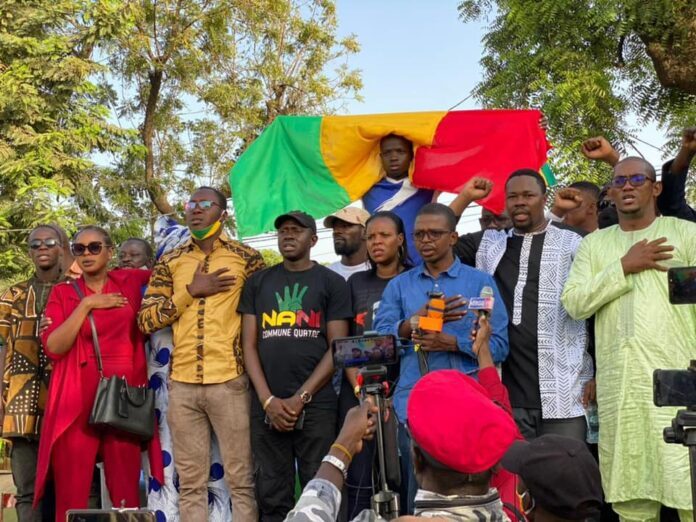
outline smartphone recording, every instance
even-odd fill
[[[332,344],[334,364],[336,368],[348,368],[383,365],[390,365],[398,362],[398,358],[395,335],[376,335],[374,336],[358,336],[335,339]]]

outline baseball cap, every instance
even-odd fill
[[[537,504],[550,513],[566,519],[577,520],[598,516],[601,510],[602,499],[601,476],[596,462],[583,441],[557,435],[545,435],[528,442],[520,440],[514,442],[501,461],[507,470],[520,476]]]
[[[316,222],[314,218],[308,214],[302,211],[297,210],[293,210],[277,217],[274,222],[274,226],[277,230],[279,227],[285,220],[290,219],[294,220],[298,223],[305,228],[310,228],[315,235],[317,231]]]
[[[356,207],[350,206],[344,208],[325,218],[323,224],[327,228],[332,228],[336,220],[340,220],[351,224],[365,226],[370,215],[366,210]]]
[[[510,414],[491,400],[484,388],[472,378],[456,370],[439,370],[427,374],[416,383],[410,395],[407,406],[408,428],[414,443],[432,459],[449,469],[468,474],[481,473],[490,469],[498,463],[515,439],[518,431]]]

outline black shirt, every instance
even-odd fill
[[[366,331],[372,330],[373,322],[384,290],[391,279],[383,279],[377,276],[376,271],[372,269],[354,274],[348,279],[348,284],[351,295],[354,317],[351,326],[351,335],[361,335]]]
[[[256,273],[246,282],[238,309],[239,313],[255,315],[257,324],[257,343],[260,361],[269,387],[273,395],[282,398],[293,396],[313,372],[328,349],[327,322],[337,320],[348,320],[353,317],[347,284],[342,277],[323,266],[316,264],[308,270],[299,272],[288,271],[281,263],[272,267]],[[336,395],[329,383],[314,394],[311,406],[330,410],[336,407]],[[258,399],[254,394],[252,404],[253,413],[260,414],[262,409]]]
[[[348,279],[348,283],[353,307],[353,320],[351,324],[351,335],[357,336],[373,329],[373,324],[384,290],[391,279],[385,279],[378,277],[375,270],[372,269],[354,274]],[[344,373],[339,396],[341,422],[348,409],[359,403],[350,384]],[[387,367],[387,379],[390,383],[394,383],[398,377],[399,371],[399,363]]]
[[[519,324],[514,324],[514,303],[515,289],[520,278],[520,267],[524,237],[513,234],[507,239],[506,249],[496,269],[494,277],[509,316],[508,334],[510,347],[509,354],[502,366],[502,379],[509,392],[512,407],[520,408],[541,409],[541,402],[539,386],[538,351],[538,302],[540,269],[543,246],[546,233],[542,232],[532,236],[528,254],[526,280],[522,297],[521,315]],[[462,235],[455,247],[455,253],[464,263],[474,267],[476,263],[476,254],[483,236],[483,232]],[[579,231],[562,223],[551,222],[549,226],[555,226]]]
[[[696,222],[696,209],[688,205],[686,201],[686,182],[689,168],[679,172],[672,172],[671,170],[673,159],[663,165],[661,178],[662,186],[662,190],[657,199],[657,206],[662,215],[676,217],[690,221]]]
[[[510,349],[509,354],[502,366],[502,382],[508,389],[512,406],[520,408],[541,408],[538,373],[538,328],[537,328],[539,277],[542,250],[545,232],[532,236],[526,280],[522,296],[521,319],[518,325],[513,324],[513,310],[515,289],[518,280],[522,247],[524,237],[514,235],[507,239],[507,248],[497,267],[494,276],[509,318],[508,334]]]

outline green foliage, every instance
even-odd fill
[[[579,152],[581,142],[591,136],[603,134],[620,149],[631,144],[643,147],[635,141],[636,128],[630,124],[630,114],[638,114],[637,126],[655,123],[677,139],[683,127],[696,121],[696,11],[694,0],[536,0],[463,0],[458,7],[463,22],[492,17],[483,41],[485,50],[482,62],[484,77],[475,90],[476,95],[486,107],[542,108],[550,123],[549,136],[555,147],[551,155],[554,166],[564,180],[589,179],[601,182],[610,174],[602,165],[593,165],[583,159]],[[670,141],[665,152],[674,151],[677,141]]]
[[[356,96],[361,84],[359,73],[347,68],[344,60],[360,48],[353,36],[340,40],[336,37],[337,24],[334,2],[330,0],[251,0],[236,2],[225,0],[182,0],[175,4],[148,1],[131,5],[135,28],[113,46],[109,61],[112,73],[126,95],[119,103],[121,117],[137,122],[146,151],[144,156],[126,158],[126,163],[140,174],[139,187],[148,192],[158,210],[164,214],[176,211],[169,198],[182,200],[197,186],[203,184],[227,188],[226,176],[239,153],[279,114],[317,113],[331,112],[338,99]]]
[[[263,249],[259,251],[262,256],[267,267],[270,267],[278,264],[282,262],[282,257],[277,251],[270,249]]]
[[[127,22],[120,10],[118,0],[38,0],[30,1],[6,0],[0,4],[0,180],[0,231],[0,280],[27,271],[27,262],[23,254],[27,233],[23,230],[42,222],[53,221],[70,227],[87,216],[107,213],[98,181],[106,171],[92,161],[92,154],[120,152],[126,144],[129,134],[109,121],[110,92],[95,82],[95,77],[105,69],[90,58],[99,41],[117,36]],[[14,233],[6,229],[20,229]]]
[[[347,68],[346,59],[360,49],[354,36],[339,40],[333,0],[143,0],[5,0],[0,3],[0,281],[14,279],[30,270],[25,254],[27,230],[44,221],[58,222],[71,233],[81,224],[97,223],[107,227],[117,243],[129,236],[148,236],[157,212],[180,215],[183,203],[194,187],[204,184],[223,187],[228,171],[239,153],[279,114],[326,113],[336,110],[343,99],[356,97],[361,85],[359,72]],[[233,217],[226,225],[234,227]]]

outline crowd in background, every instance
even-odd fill
[[[604,188],[584,181],[557,190],[550,202],[544,178],[530,168],[512,172],[505,183],[506,213],[481,212],[481,231],[459,236],[455,230],[462,211],[491,192],[491,180],[472,178],[449,206],[437,202],[438,194],[411,186],[408,176],[414,148],[403,136],[389,135],[380,141],[384,177],[363,197],[364,209],[351,206],[325,218],[341,261],[327,267],[310,260],[317,238],[316,220],[298,208],[275,219],[281,263],[267,268],[259,252],[231,238],[222,227],[228,216],[226,197],[212,187],[197,188],[185,205],[185,226],[162,225],[156,253],[148,242],[136,237],[116,246],[105,229],[86,225],[71,237],[53,223],[39,226],[30,232],[27,247],[36,272],[29,280],[11,286],[0,296],[0,337],[5,343],[2,436],[12,441],[12,466],[19,521],[64,520],[66,511],[88,507],[96,462],[103,462],[106,489],[113,507],[138,507],[141,501],[141,451],[146,450],[147,504],[160,520],[321,521],[382,520],[372,505],[376,449],[374,404],[363,397],[358,369],[335,372],[331,348],[333,340],[374,331],[401,339],[400,362],[388,369],[389,405],[385,422],[395,430],[400,476],[401,514],[445,520],[657,520],[660,515],[692,519],[688,452],[684,447],[663,442],[662,429],[670,424],[677,408],[657,408],[652,399],[652,371],[658,368],[686,368],[696,352],[696,305],[670,305],[666,269],[696,265],[696,211],[686,203],[685,186],[690,164],[696,154],[696,128],[684,129],[681,148],[658,177],[653,166],[640,157],[622,158],[602,136],[584,141],[582,155],[611,165],[613,177]],[[92,423],[90,418],[100,379],[115,376],[155,389],[156,434],[149,440]],[[420,327],[433,294],[443,298],[442,328]],[[484,314],[468,310],[469,299],[491,292],[495,305]],[[213,493],[210,483],[224,481],[224,493]]]

